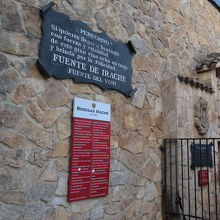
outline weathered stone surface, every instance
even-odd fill
[[[26,136],[29,140],[33,142],[39,146],[43,147],[44,148],[53,148],[54,142],[53,138],[54,138],[53,134],[51,131],[47,131],[41,128],[34,125],[30,120],[24,119],[23,119],[20,125],[20,129],[24,136]]]
[[[125,167],[121,162],[117,160],[111,159],[111,166],[110,167],[111,171],[122,171],[126,168]]]
[[[41,78],[40,78],[36,80],[35,78],[27,77],[29,78],[25,78],[25,84],[29,87],[30,87],[35,90],[37,94],[41,93],[42,94],[45,90],[47,83],[47,81],[45,79]]]
[[[3,70],[8,68],[9,67],[7,58],[4,54],[0,54],[0,72],[3,71]]]
[[[58,195],[67,195],[67,186],[68,178],[66,174],[63,174],[63,175],[59,177],[57,186],[55,194]]]
[[[92,17],[93,13],[93,10],[95,3],[94,1],[81,0],[77,0],[74,5],[73,5],[76,12],[80,17],[82,19],[86,19],[84,20],[90,21],[93,16]]]
[[[61,143],[57,144],[56,143],[55,150],[52,156],[55,157],[67,157],[69,153],[69,145],[71,144],[67,143],[63,142],[65,143]]]
[[[138,130],[138,131],[142,136],[146,137],[146,138],[150,136],[150,135],[153,131],[152,132],[152,128],[147,125],[146,126],[140,127]]]
[[[22,220],[23,216],[21,209],[21,206],[17,206],[13,205],[12,207],[9,205],[2,203],[1,202],[0,211],[1,215],[0,213],[1,220],[2,219],[19,220]]]
[[[104,215],[104,212],[103,205],[99,205],[95,207],[94,207],[91,212],[91,220],[103,219]]]
[[[119,138],[116,136],[111,136],[110,139],[111,148],[118,148],[118,146]]]
[[[143,167],[143,176],[144,176],[149,179],[153,181],[160,181],[161,179],[160,173],[159,169],[151,159],[148,159],[145,163]]]
[[[98,25],[99,29],[101,29],[101,30],[106,32],[107,30],[107,26],[108,28],[106,20],[107,19],[106,12],[104,10],[100,10],[96,12],[94,16],[95,16],[96,21]]]
[[[128,182],[128,174],[124,172],[111,172],[110,177],[110,186],[113,186],[127,184]]]
[[[110,204],[105,206],[104,209],[105,210],[107,214],[111,215],[119,213],[121,209],[123,209],[127,207],[132,201],[133,200],[129,198],[129,199],[124,200],[120,202],[115,202],[114,204]]]
[[[112,215],[116,214],[120,211],[119,204],[120,204],[118,201],[117,203],[106,205],[104,209],[107,214]]]
[[[57,120],[64,112],[63,110],[59,109],[47,109],[43,111],[44,117],[43,121],[43,125],[47,128],[48,128],[54,125],[54,124]]]
[[[40,220],[43,219],[44,213],[44,207],[45,207],[44,203],[40,202],[36,202],[38,203],[31,203],[31,204],[29,203],[25,208],[24,215],[24,219]]]
[[[18,121],[21,116],[22,112],[22,108],[20,107],[18,107],[12,104],[7,103],[5,104],[0,104],[0,126],[3,127],[15,127]]]
[[[129,134],[126,133],[125,135],[120,138],[119,145],[123,148],[135,154],[140,153],[143,151],[144,143],[145,143],[145,139],[141,136],[138,135],[134,132]]]
[[[7,96],[8,93],[9,95],[16,86],[19,80],[19,76],[17,72],[13,69],[7,69],[7,70],[3,72],[0,76],[0,99],[1,101],[6,100]]]
[[[138,176],[138,175],[134,173],[130,173],[129,178],[129,184],[131,184],[135,186],[144,186],[146,183],[147,182],[146,178],[142,178]]]
[[[140,35],[134,34],[131,39],[133,45],[137,51],[138,52],[141,54],[146,54],[147,52],[147,46],[146,41],[139,36]]]
[[[30,200],[32,200],[36,202],[40,200],[48,202],[50,199],[50,198],[55,191],[55,185],[50,183],[38,182],[40,183],[35,184],[32,188],[30,192],[29,199]]]
[[[63,198],[57,197],[54,197],[51,202],[53,206],[56,206],[61,205],[66,206],[64,205],[68,202]]]
[[[138,193],[136,197],[139,201],[140,200],[143,199],[143,198],[145,194],[145,189],[144,188],[140,188]]]
[[[36,184],[39,181],[41,173],[41,169],[38,168],[40,167],[31,164],[27,162],[29,161],[27,159],[25,164],[24,162],[24,166],[19,171],[17,170],[14,175],[15,176],[17,175],[19,178],[20,183],[25,190],[29,193],[32,186]]]
[[[29,34],[33,34],[35,36],[40,37],[41,35],[41,24],[42,22],[40,18],[39,20],[40,9],[38,8],[32,7],[25,5],[21,8],[23,9],[24,18],[26,29]]]
[[[0,191],[2,191],[13,190],[21,188],[21,187],[18,177],[14,175],[13,174],[8,168],[4,167],[5,168],[0,168]]]
[[[57,121],[57,128],[60,140],[63,140],[69,137],[70,137],[71,133],[71,117],[69,113],[67,113]]]
[[[26,203],[26,193],[22,191],[12,190],[8,191],[0,191],[0,201],[1,201],[8,204],[25,205]]]
[[[4,9],[2,11],[1,9],[0,15],[2,27],[6,29],[11,31],[15,31],[22,32],[23,30],[22,25],[21,18],[18,11],[16,4],[11,0],[6,1],[2,0],[0,0],[0,8]]]
[[[158,96],[151,93],[146,93],[146,98],[148,102],[148,105],[151,110],[151,116],[156,123],[157,120],[156,119],[161,116],[162,110],[162,98]]]
[[[29,38],[25,35],[24,34],[5,31],[1,31],[0,34],[0,50],[4,52],[17,55],[30,56],[36,56],[38,52],[38,43],[32,39]]]
[[[155,49],[159,51],[160,55],[161,53],[161,51],[163,47],[161,42],[160,42],[158,38],[153,35],[151,37],[151,41],[152,45]]]
[[[39,166],[42,167],[48,162],[50,157],[51,157],[51,151],[49,150],[45,150],[37,148],[34,148],[31,153],[28,160],[31,164],[34,164]]]
[[[44,116],[42,111],[38,105],[35,101],[29,101],[27,104],[26,109],[30,116],[35,119],[39,122],[41,122],[42,121]]]
[[[69,170],[69,161],[67,158],[62,160],[60,159],[55,161],[56,166],[57,170],[57,171],[61,171],[68,172]]]
[[[131,35],[135,33],[135,26],[133,20],[129,14],[123,13],[121,14],[120,15],[120,19],[123,25],[126,29],[129,35]]]
[[[169,47],[169,43],[168,38],[164,35],[166,35],[166,32],[164,31],[156,31],[154,32],[158,39],[162,42],[163,46],[168,48]]]
[[[151,121],[151,117],[147,108],[144,108],[142,113],[141,114],[141,110],[131,105],[126,105],[124,109],[123,110],[124,115],[128,116],[124,118],[124,126],[123,128],[127,130],[131,130],[133,131],[137,130],[140,126],[142,126],[144,120],[146,124],[150,125],[152,123]],[[146,117],[149,120],[145,121]],[[122,134],[118,135],[121,136]],[[117,124],[117,119],[116,122]]]
[[[77,95],[78,94],[89,94],[93,93],[92,94],[94,93],[93,90],[91,90],[90,86],[89,88],[87,84],[75,83],[74,84],[73,80],[70,80],[69,85],[69,93]]]
[[[144,14],[140,11],[136,11],[138,12],[133,12],[133,16],[134,20],[138,20],[144,24],[146,21]]]
[[[128,220],[132,219],[133,213],[134,215],[135,207],[134,209],[134,204],[130,204],[125,210],[124,212],[125,214],[125,219]]]
[[[60,81],[52,80],[48,83],[48,84],[44,94],[42,96],[47,103],[50,107],[57,107],[65,105],[69,100],[69,96],[64,87]]]
[[[19,104],[20,104],[30,98],[36,95],[36,91],[33,89],[25,85],[20,85],[12,92],[11,97],[12,102],[13,102],[18,105]]]
[[[110,195],[113,202],[118,202],[122,200],[126,199],[132,196],[132,192],[131,188],[127,185],[117,185],[119,186],[112,187],[111,192],[110,190]]]
[[[37,103],[41,109],[45,109],[47,106],[46,102],[44,100],[41,96],[37,96]]]
[[[23,163],[23,154],[22,150],[16,149],[12,149],[8,150],[1,152],[3,158],[3,162],[4,164],[9,166],[12,167],[18,168],[22,167]]]
[[[15,131],[9,130],[5,131],[4,129],[4,131],[0,131],[0,142],[3,143],[12,148],[20,147],[25,146],[26,142],[26,140],[24,136]]]
[[[85,213],[89,212],[95,207],[100,204],[100,202],[97,198],[93,198],[95,199],[92,199],[88,201],[83,200],[75,201],[75,202],[71,204],[71,208],[72,212],[77,213]]]
[[[26,59],[25,62],[26,69],[25,73],[27,74],[24,74],[28,77],[38,78],[42,78],[42,76],[39,69],[37,65],[37,60],[33,58],[28,58],[30,59]]]
[[[70,215],[66,210],[64,207],[60,206],[59,206],[55,208],[51,208],[51,209],[47,211],[46,215],[45,220],[68,220],[70,216]],[[74,217],[73,219],[75,219]]]
[[[139,86],[137,91],[134,95],[132,99],[131,104],[138,108],[143,109],[144,101],[145,100],[146,86],[144,83],[143,85],[141,85]]]
[[[136,67],[135,69],[138,71],[143,71],[148,72],[154,74],[156,71],[155,63],[151,62],[148,57],[141,55],[143,54],[139,55],[138,54],[134,56],[134,59]]]
[[[122,150],[118,150],[114,152],[112,152],[112,158],[116,159],[123,162],[127,167],[133,171],[138,174],[141,174],[141,170],[140,168],[142,167],[144,160],[144,155],[141,154],[135,155],[127,151]]]
[[[56,166],[54,162],[52,161],[50,161],[48,165],[42,174],[41,179],[44,181],[52,182],[56,181],[58,177],[57,174]]]

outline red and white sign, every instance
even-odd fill
[[[208,184],[209,182],[209,174],[208,170],[200,170],[198,171],[199,181],[199,186],[203,186]]]
[[[74,100],[72,123],[72,145],[70,151],[70,171],[69,176],[68,199],[69,202],[101,196],[104,196],[108,194],[110,165],[110,117],[111,113],[109,104],[89,100],[76,97]]]

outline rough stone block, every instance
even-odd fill
[[[137,91],[134,95],[132,99],[131,104],[138,108],[143,109],[144,101],[145,100],[146,86],[144,83],[143,85],[141,85],[139,86]]]
[[[42,167],[48,162],[51,156],[51,151],[49,150],[45,150],[37,148],[34,148],[31,153],[28,160],[31,164],[34,164],[39,166]]]
[[[48,128],[54,125],[54,124],[58,119],[64,112],[62,109],[47,109],[43,111],[44,118],[43,121],[43,125],[47,128]]]
[[[52,156],[53,157],[67,157],[69,153],[69,145],[71,144],[67,143],[60,143],[55,146],[55,150]]]
[[[55,80],[51,80],[48,84],[44,94],[42,96],[48,105],[53,108],[53,107],[57,107],[65,105],[69,100],[69,96],[61,82]]]
[[[38,203],[30,203],[25,207],[24,214],[24,219],[41,220],[43,219],[44,214],[44,210],[45,204],[41,202],[36,202]]]
[[[10,128],[15,127],[22,113],[22,108],[17,106],[10,103],[5,103],[7,104],[0,104],[0,126],[3,127],[8,127]]]
[[[44,181],[52,182],[56,181],[58,177],[55,163],[52,161],[50,161],[48,165],[42,174],[41,179]]]
[[[64,175],[60,176],[58,182],[55,194],[58,195],[67,195],[67,187],[68,179],[67,175],[62,174]]]
[[[123,25],[126,29],[129,35],[131,35],[135,33],[135,26],[132,18],[129,14],[123,13],[121,14],[120,15],[120,19]]]
[[[27,142],[24,136],[15,131],[9,130],[5,131],[4,129],[4,131],[0,131],[0,142],[5,144],[9,147],[11,148],[15,148],[23,146],[25,146]]]
[[[26,29],[29,34],[33,34],[35,36],[40,37],[41,35],[41,27],[42,21],[40,18],[39,20],[40,10],[39,8],[32,7],[25,5],[22,8],[23,10],[25,26],[26,26]]]
[[[111,172],[110,177],[110,186],[114,186],[127,184],[128,182],[128,174],[125,172]]]
[[[0,201],[1,201],[8,204],[25,205],[26,203],[26,193],[22,191],[12,190],[8,191],[0,191]]]
[[[132,42],[135,48],[138,52],[142,54],[146,54],[147,52],[147,45],[145,40],[138,35],[136,34],[134,34],[131,39]]]
[[[23,134],[25,136],[31,141],[37,145],[44,148],[53,148],[54,142],[54,137],[52,132],[50,131],[48,131],[37,126],[29,120],[25,119],[21,121],[20,127],[21,131]]]
[[[103,205],[99,204],[101,205],[99,205],[95,207],[91,210],[91,220],[103,219],[104,215],[104,212]]]
[[[0,54],[0,72],[3,71],[3,70],[8,68],[9,67],[8,63],[8,59],[7,58],[4,54]]]
[[[25,85],[20,85],[12,92],[11,97],[12,102],[13,102],[18,105],[18,104],[22,104],[21,103],[26,101],[28,99],[36,95],[36,91],[33,89]]]
[[[20,33],[5,31],[0,31],[0,50],[4,52],[16,55],[25,56],[36,56],[38,53],[38,41],[35,40],[37,39],[31,39],[29,38],[25,35]]]
[[[29,101],[27,104],[26,109],[30,116],[35,119],[39,122],[41,122],[42,121],[44,116],[42,111],[38,105],[35,101]]]
[[[1,152],[3,158],[3,162],[6,166],[7,165],[11,167],[20,168],[23,166],[23,151],[18,149],[12,149],[8,150]]]
[[[63,117],[59,118],[59,120],[57,122],[57,129],[59,136],[60,140],[63,140],[69,137],[70,137],[71,133],[71,117],[70,113],[66,113]]]
[[[35,184],[32,188],[30,192],[29,199],[37,202],[38,201],[40,200],[48,202],[49,201],[51,196],[54,194],[55,190],[55,185],[50,183],[38,182],[40,183]]]
[[[7,69],[7,70],[3,72],[0,76],[0,100],[5,100],[7,98],[7,94],[10,94],[11,92],[16,86],[20,78],[17,72],[13,69]]]
[[[5,0],[0,0],[0,8],[2,9],[1,12],[1,23],[2,27],[8,30],[13,31],[23,32],[22,24],[22,20],[17,8],[17,5],[11,0],[3,1]]]

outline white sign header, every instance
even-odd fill
[[[73,117],[76,117],[89,119],[105,121],[110,121],[111,119],[111,115],[110,104],[108,104],[91,100],[84,99],[82,98],[76,97],[74,98],[73,109]]]

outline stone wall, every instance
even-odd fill
[[[80,0],[55,0],[56,5],[55,10],[68,14],[71,19],[79,19],[88,24],[93,31],[105,31],[112,39],[125,41],[132,40],[137,52],[133,59],[133,75],[132,84],[139,89],[132,98],[128,98],[115,91],[104,91],[93,85],[75,83],[71,80],[58,80],[43,77],[36,65],[36,61],[39,56],[38,51],[41,34],[41,25],[42,21],[39,14],[40,8],[46,5],[49,1],[45,0],[0,0],[1,15],[0,20],[1,27],[0,36],[0,173],[0,219],[42,219],[46,220],[63,219],[96,219],[115,220],[126,219],[145,220],[162,219],[161,192],[161,153],[159,149],[163,136],[163,105],[167,105],[162,98],[161,87],[165,80],[171,79],[178,73],[186,76],[197,77],[195,70],[196,62],[209,52],[216,52],[220,38],[219,17],[219,11],[206,0],[183,0],[179,1],[145,0]],[[111,164],[109,196],[67,203],[68,158],[69,153],[71,126],[71,107],[72,99],[76,96],[111,103],[112,111],[111,134]]]

